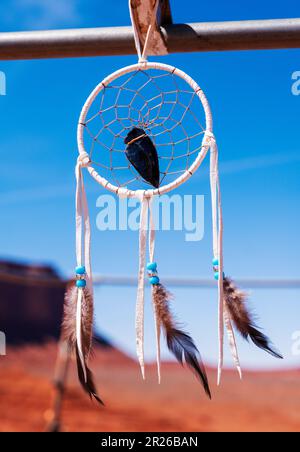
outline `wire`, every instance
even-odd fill
[[[42,278],[39,276],[17,275],[4,272],[0,272],[0,283],[5,283],[17,285],[36,286],[49,288],[50,287],[64,288],[73,279],[52,279]],[[237,282],[240,286],[248,288],[265,289],[300,289],[300,279],[294,279],[288,280],[282,279],[241,279]],[[93,282],[95,286],[114,286],[127,287],[136,286],[136,277],[108,275],[95,275]],[[215,281],[208,279],[184,278],[167,278],[163,278],[168,286],[191,288],[216,288]]]

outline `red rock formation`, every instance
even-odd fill
[[[7,345],[16,345],[24,343],[40,343],[59,338],[63,307],[64,295],[66,283],[52,267],[48,266],[29,265],[5,261],[0,261],[0,291],[1,295],[0,310],[0,331],[4,332],[6,336]],[[101,345],[109,345],[103,337],[97,338]]]

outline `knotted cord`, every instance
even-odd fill
[[[91,294],[93,293],[92,275],[90,250],[91,248],[91,230],[90,221],[87,198],[83,179],[82,168],[88,166],[90,162],[88,154],[80,154],[78,158],[76,168],[75,167],[76,185],[76,251],[77,267],[84,267],[86,271],[86,278],[87,286]],[[76,315],[76,332],[78,352],[79,358],[82,364],[82,368],[84,375],[84,380],[87,381],[87,377],[84,354],[82,347],[82,304],[84,300],[84,292],[83,288],[78,288],[77,294]]]
[[[235,337],[234,331],[224,301],[224,291],[223,287],[224,281],[224,275],[223,270],[224,266],[223,259],[223,220],[221,196],[218,163],[218,147],[213,133],[209,133],[210,141],[210,181],[211,189],[212,211],[213,235],[213,251],[214,261],[217,262],[218,272],[218,318],[219,348],[218,375],[217,381],[219,386],[220,383],[223,365],[223,359],[224,355],[223,351],[224,345],[224,324],[225,324],[228,335],[230,350],[235,364],[241,378],[242,376]]]

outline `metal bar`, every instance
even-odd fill
[[[300,48],[300,18],[294,19],[283,19],[233,22],[221,22],[182,24],[167,24],[162,27],[162,32],[167,44],[169,53],[182,52],[193,52],[216,51]],[[0,33],[0,60],[13,60],[51,58],[80,57],[136,54],[131,27],[114,27],[109,28],[74,29],[60,30]]]

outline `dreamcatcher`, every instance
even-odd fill
[[[90,223],[82,169],[86,168],[88,172],[101,186],[120,197],[139,198],[141,206],[139,241],[139,266],[136,311],[136,337],[137,353],[143,377],[145,378],[144,351],[144,288],[146,271],[151,287],[156,329],[158,376],[160,380],[160,334],[164,332],[168,348],[181,364],[186,364],[197,376],[210,398],[210,391],[207,376],[197,348],[191,336],[183,331],[173,318],[170,307],[171,296],[160,280],[154,256],[155,240],[155,229],[152,205],[154,198],[172,191],[192,177],[210,151],[210,175],[212,206],[213,244],[213,262],[214,276],[218,283],[219,343],[218,382],[220,382],[223,359],[223,347],[224,325],[227,331],[233,359],[240,375],[241,371],[234,333],[233,324],[245,339],[250,339],[258,346],[276,357],[282,358],[272,347],[267,337],[257,329],[247,309],[245,296],[223,272],[223,227],[218,165],[218,150],[213,131],[211,111],[204,92],[192,78],[177,68],[159,63],[147,62],[147,52],[156,17],[155,9],[142,54],[136,29],[135,34],[139,60],[138,64],[123,68],[105,78],[89,96],[81,112],[78,128],[79,155],[76,170],[77,187],[76,198],[76,253],[77,257],[76,282],[67,292],[65,305],[64,332],[65,338],[76,355],[79,379],[86,392],[100,402],[88,364],[88,360],[92,342],[93,306],[93,292],[90,256]],[[146,255],[147,239],[149,244],[149,261],[146,266]]]

